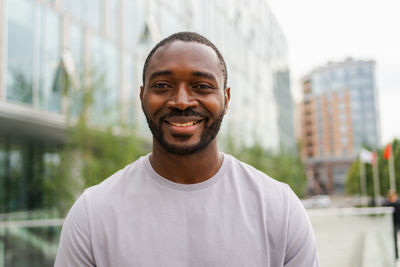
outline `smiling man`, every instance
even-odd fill
[[[188,32],[181,32],[168,37],[155,46],[146,59],[143,70],[143,85],[140,92],[142,108],[153,136],[153,148],[152,153],[137,160],[101,183],[86,190],[73,206],[68,214],[63,227],[55,266],[174,266],[191,267],[218,266],[309,267],[318,266],[314,237],[308,217],[301,203],[290,188],[231,156],[219,151],[216,138],[230,99],[230,89],[227,85],[227,72],[224,60],[217,48],[208,40],[199,34]]]

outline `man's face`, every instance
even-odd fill
[[[168,152],[182,155],[194,153],[203,149],[211,142],[215,142],[215,138],[219,130],[229,99],[230,88],[223,90],[224,79],[217,55],[212,48],[202,44],[191,42],[174,41],[162,47],[155,52],[150,61],[145,77],[145,85],[141,89],[141,97],[142,107],[151,131],[155,139]]]

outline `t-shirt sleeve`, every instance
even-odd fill
[[[89,224],[85,198],[85,192],[74,204],[67,215],[62,228],[59,245],[54,267],[83,267],[96,266],[93,255],[90,238]]]
[[[319,265],[316,250],[315,238],[311,223],[304,207],[301,202],[291,189],[289,189],[288,197],[289,209],[288,219],[287,242],[284,264],[284,267],[318,267]]]

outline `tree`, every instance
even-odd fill
[[[288,184],[299,197],[303,197],[305,193],[306,181],[306,177],[304,167],[300,159],[299,155],[280,153],[275,153],[263,148],[260,145],[256,144],[250,147],[241,147],[236,149],[232,146],[228,148],[229,152],[231,153],[239,159],[251,165],[257,169],[278,180]]]
[[[104,120],[107,124],[94,124],[93,116],[90,115],[96,104],[94,99],[99,96],[107,90],[104,85],[104,76],[92,73],[90,77],[90,85],[81,87],[77,90],[68,90],[68,98],[74,100],[71,112],[78,117],[69,116],[69,124],[67,141],[61,153],[61,161],[58,175],[55,175],[53,180],[46,184],[48,194],[46,198],[50,206],[55,206],[63,213],[68,210],[74,201],[83,189],[99,183],[112,174],[150,151],[150,145],[148,141],[138,136],[136,129],[132,126],[126,125],[119,121],[106,119],[107,114],[102,113]],[[109,106],[106,108],[117,109],[117,104],[112,107]],[[85,84],[84,81],[79,84]]]

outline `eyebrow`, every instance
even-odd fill
[[[163,70],[161,71],[157,71],[151,74],[149,78],[149,80],[153,79],[159,76],[167,75],[171,75],[174,73],[171,71],[167,70]]]
[[[197,72],[193,72],[193,75],[198,77],[202,77],[213,80],[214,81],[216,81],[216,78],[211,73],[205,72],[195,71]]]
[[[196,71],[192,73],[193,76],[206,78],[211,80],[216,81],[216,78],[211,73],[199,71]],[[173,73],[172,71],[168,70],[160,70],[162,71],[157,71],[151,74],[149,78],[149,80],[153,79],[160,76],[167,75],[172,75]]]

